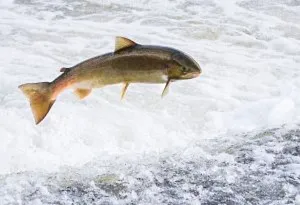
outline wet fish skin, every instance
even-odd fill
[[[162,96],[166,95],[170,82],[174,81],[194,78],[200,75],[201,69],[197,62],[189,56],[178,50],[166,47],[149,45],[141,45],[134,42],[132,40],[121,37],[116,37],[116,51],[89,59],[69,68],[62,68],[61,70],[63,73],[50,83],[46,82],[40,83],[29,83],[18,86],[29,99],[36,124],[40,123],[47,114],[54,103],[58,95],[64,90],[68,88],[75,88],[75,93],[81,99],[89,95],[92,89],[115,84],[123,83],[124,85],[121,96],[123,98],[130,83],[166,83]]]

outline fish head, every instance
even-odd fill
[[[171,65],[168,74],[169,78],[176,80],[190,79],[198,77],[201,73],[201,68],[197,62],[191,57],[184,53],[179,51],[172,53],[172,67]]]

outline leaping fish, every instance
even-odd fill
[[[198,63],[188,55],[178,50],[172,48],[159,46],[138,44],[128,38],[120,37],[116,37],[114,52],[104,54],[84,61],[72,67],[61,69],[62,74],[51,82],[28,83],[18,86],[29,100],[32,111],[36,124],[39,124],[45,117],[53,105],[58,95],[67,88],[73,88],[75,93],[81,100],[90,94],[93,88],[99,88],[109,85],[123,83],[123,88],[121,94],[121,100],[125,96],[128,86],[132,83],[166,83],[162,93],[162,97],[166,95],[171,82],[178,80],[189,79],[197,77],[201,74],[201,69]]]

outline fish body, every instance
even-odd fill
[[[81,99],[90,94],[92,89],[120,83],[124,84],[121,96],[124,97],[128,86],[132,83],[165,83],[166,85],[162,95],[166,95],[170,82],[177,80],[195,78],[201,73],[201,69],[197,62],[187,55],[180,51],[172,48],[159,46],[147,45],[141,45],[136,43],[129,39],[117,36],[116,40],[115,51],[89,59],[69,68],[62,68],[61,70],[63,73],[51,82],[33,83],[29,83],[18,86],[29,99],[36,124],[42,121],[47,114],[59,94],[67,88],[71,88],[75,89],[75,94]]]

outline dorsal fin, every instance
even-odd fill
[[[120,50],[126,48],[137,45],[138,44],[133,41],[127,38],[123,37],[117,36],[115,42],[115,52]]]

